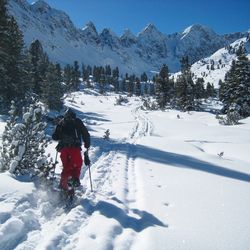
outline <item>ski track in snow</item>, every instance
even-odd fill
[[[111,146],[111,152],[102,155],[92,168],[92,170],[94,166],[94,171],[98,173],[98,177],[96,179],[96,183],[95,188],[99,194],[103,194],[110,199],[115,201],[120,204],[123,210],[124,216],[121,214],[122,223],[126,225],[126,215],[137,218],[139,213],[136,213],[136,196],[137,192],[136,185],[135,160],[136,156],[136,147],[135,147],[137,140],[143,136],[150,135],[152,132],[152,123],[144,116],[140,112],[140,108],[139,106],[131,111],[135,119],[136,123],[130,134],[129,138],[121,143],[126,145],[124,152],[126,152],[125,156],[120,154],[119,150],[117,151],[113,151]],[[121,226],[114,226],[113,234],[112,238],[113,242],[110,243],[110,248],[108,249],[113,249],[115,244],[119,249],[130,249],[136,235],[135,231],[130,230],[130,232],[125,231]],[[111,174],[111,169],[119,171],[123,171],[124,186],[121,191],[121,200],[116,197],[114,192],[112,189],[112,180],[116,177]],[[123,240],[124,237],[126,242],[124,247],[124,240]],[[107,190],[111,189],[108,193],[107,191]],[[106,193],[102,191],[106,190]],[[123,238],[123,233],[125,235]]]
[[[125,169],[125,198],[126,210],[131,213],[132,211],[133,216],[138,216],[135,209],[137,201],[137,186],[135,166],[136,150],[136,146],[137,142],[141,137],[151,135],[153,130],[153,126],[150,120],[140,112],[140,105],[131,111],[136,121],[136,124],[132,130],[132,132],[128,141],[126,160]],[[130,244],[126,246],[128,250],[133,242],[133,238],[137,236],[134,231],[130,237]]]
[[[96,151],[94,157],[96,160],[91,167],[94,192],[89,191],[89,178],[87,168],[82,175],[82,182],[86,191],[83,197],[78,198],[77,202],[71,210],[66,211],[61,203],[58,194],[47,190],[37,189],[21,198],[17,195],[13,194],[5,194],[0,197],[0,203],[1,207],[7,207],[6,211],[0,212],[0,249],[4,250],[55,249],[78,249],[77,243],[82,236],[79,232],[88,225],[94,212],[100,210],[104,209],[101,202],[109,200],[118,204],[119,208],[120,225],[113,225],[107,230],[111,232],[110,242],[102,249],[113,249],[115,245],[117,249],[130,249],[136,236],[136,227],[132,230],[124,230],[124,226],[128,228],[126,216],[138,218],[140,215],[136,209],[137,197],[137,190],[135,165],[136,151],[136,143],[141,137],[151,135],[153,130],[153,126],[150,120],[140,112],[139,106],[131,111],[136,123],[129,136],[126,140],[120,140],[125,149],[122,153],[118,150],[113,148],[111,143],[108,152]],[[114,190],[113,183],[116,177],[116,172],[122,174],[124,181],[124,186],[119,188],[123,190]],[[97,236],[93,235],[90,237],[94,238]]]

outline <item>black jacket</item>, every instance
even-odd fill
[[[88,149],[90,146],[90,135],[87,129],[79,118],[71,119],[70,120],[63,118],[58,124],[56,128],[54,133],[52,135],[52,139],[58,141],[60,141],[59,142],[56,148],[59,152],[62,148],[67,147],[81,147],[83,141],[84,147]]]

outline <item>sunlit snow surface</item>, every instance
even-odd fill
[[[66,105],[72,107],[87,126],[93,142],[89,152],[92,163],[91,169],[94,193],[90,191],[89,175],[85,165],[82,170],[81,181],[86,191],[71,210],[65,211],[60,203],[58,195],[49,191],[45,188],[37,188],[34,183],[22,178],[16,179],[7,173],[0,173],[0,250],[55,249],[131,249],[136,250],[195,249],[249,249],[250,243],[250,197],[250,162],[249,158],[250,138],[250,119],[241,120],[241,124],[234,126],[221,126],[213,114],[206,112],[195,112],[185,113],[173,110],[159,111],[144,111],[140,109],[141,102],[139,98],[130,98],[128,104],[115,105],[117,96],[113,95],[100,96],[93,91],[86,90],[72,94],[66,101]],[[55,157],[55,141],[47,150]],[[110,129],[110,140],[103,140],[106,129]],[[0,118],[0,134],[4,128],[4,118]],[[61,170],[59,165],[56,172],[59,176]],[[223,151],[223,157],[218,156]]]

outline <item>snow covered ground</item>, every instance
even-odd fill
[[[94,192],[90,191],[88,170],[83,166],[81,182],[86,190],[85,194],[71,210],[66,212],[60,204],[57,194],[38,187],[24,178],[14,178],[8,173],[0,173],[0,250],[57,249],[81,249],[107,250],[112,249],[121,250],[130,249],[135,250],[208,249],[243,250],[250,249],[250,162],[249,158],[250,138],[250,118],[241,121],[239,126],[221,126],[213,114],[204,112],[183,113],[178,111],[144,111],[140,109],[141,101],[137,98],[131,98],[129,103],[120,106],[115,104],[116,95],[101,96],[90,91],[75,92],[65,103],[75,109],[78,115],[88,127],[92,138],[92,145],[90,151],[92,179]],[[110,129],[110,140],[103,140],[104,132]],[[55,142],[48,149],[55,158]],[[0,120],[0,134],[3,130],[4,122]],[[57,171],[58,175],[61,170],[58,165]],[[217,155],[224,151],[223,157]]]

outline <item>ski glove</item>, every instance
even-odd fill
[[[84,162],[86,166],[89,166],[91,162],[90,161],[87,150],[85,153],[84,151]]]

